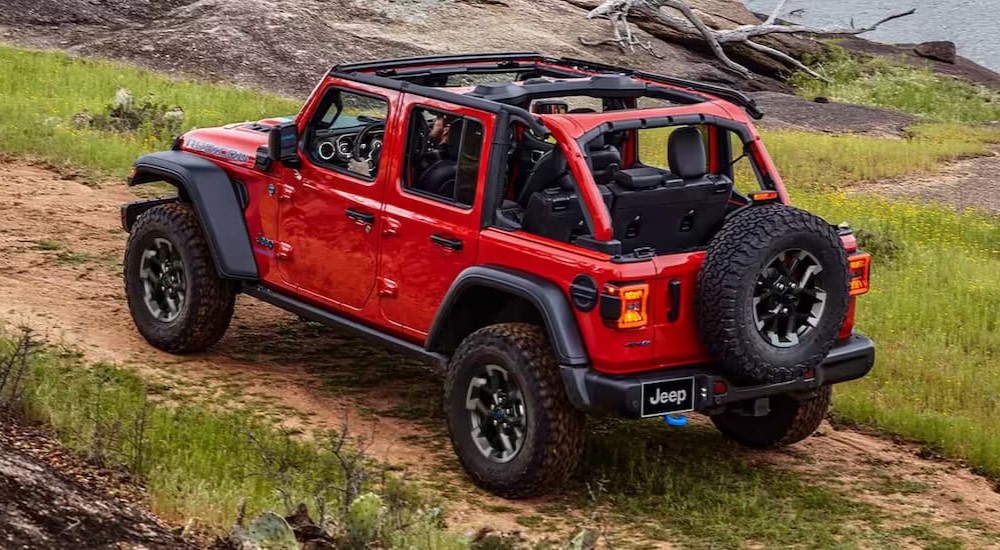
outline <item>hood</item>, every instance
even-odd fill
[[[179,142],[180,150],[192,152],[211,159],[224,161],[233,164],[253,167],[259,147],[267,147],[271,128],[280,124],[293,121],[293,117],[267,118],[256,122],[246,122],[231,124],[219,127],[192,130],[182,135]]]

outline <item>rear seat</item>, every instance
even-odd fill
[[[583,234],[586,230],[581,201],[578,196],[573,178],[568,174],[553,182],[553,186],[531,194],[528,200],[522,222],[522,229],[528,232],[562,242],[570,242],[573,237]],[[588,144],[588,162],[606,206],[611,209],[611,192],[605,184],[610,182],[618,174],[622,156],[616,147],[605,144],[601,137]]]
[[[614,237],[622,242],[624,253],[645,247],[654,248],[658,254],[677,252],[704,246],[724,220],[733,182],[724,176],[708,174],[704,143],[699,129],[695,127],[684,127],[673,131],[668,142],[668,158],[670,172],[645,166],[619,171],[609,186],[613,199],[611,212]]]

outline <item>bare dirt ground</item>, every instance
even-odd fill
[[[24,161],[0,161],[0,314],[7,322],[25,322],[53,338],[77,346],[89,360],[111,360],[132,366],[146,376],[196,398],[215,399],[234,391],[244,402],[272,408],[286,423],[308,429],[338,428],[346,414],[355,433],[373,434],[373,456],[407,471],[409,476],[449,500],[449,524],[473,531],[483,527],[524,532],[529,538],[562,537],[586,520],[583,512],[552,515],[552,507],[575,497],[563,495],[523,502],[506,502],[477,490],[465,479],[451,449],[438,414],[438,380],[417,363],[322,327],[301,323],[296,318],[250,299],[240,298],[233,326],[221,343],[208,353],[180,358],[156,352],[135,332],[124,302],[119,263],[126,235],[119,226],[118,205],[134,198],[131,190],[114,181],[96,189]],[[853,431],[824,428],[820,434],[788,450],[759,455],[761,460],[788,468],[882,510],[902,522],[928,524],[977,548],[1000,547],[1000,495],[990,481],[955,463],[922,458],[918,448]],[[552,520],[533,530],[518,524],[518,516],[543,515]]]
[[[997,175],[1000,171],[1000,146],[994,146],[992,155],[961,160],[942,167],[937,172],[917,177],[883,181],[857,185],[853,189],[860,192],[870,192],[897,197],[906,197],[952,205],[960,209],[975,208],[1000,217],[1000,186],[997,182]]]

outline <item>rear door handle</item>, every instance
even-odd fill
[[[459,239],[449,237],[439,234],[432,234],[430,238],[432,242],[440,246],[454,250],[459,252],[463,247],[463,242]]]
[[[371,213],[362,212],[349,207],[346,211],[346,215],[350,218],[358,222],[366,224],[373,224],[375,220],[375,215]]]

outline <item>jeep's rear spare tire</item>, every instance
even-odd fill
[[[822,219],[805,211],[781,203],[751,207],[732,216],[710,242],[698,279],[696,302],[700,330],[705,345],[724,370],[740,383],[773,383],[796,379],[822,362],[832,347],[846,316],[849,302],[848,258],[836,230]]]

